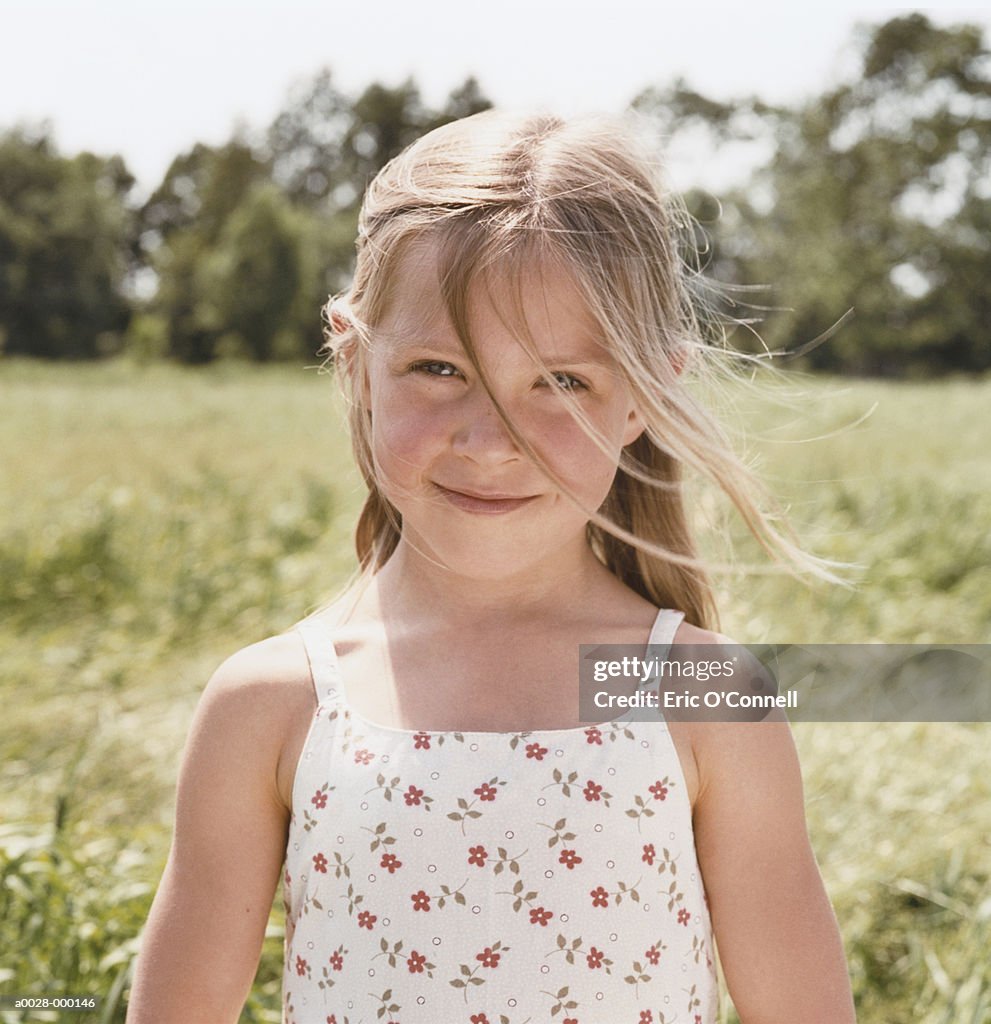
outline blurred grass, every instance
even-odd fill
[[[0,695],[3,701],[0,784],[0,992],[98,994],[105,1000],[100,1020],[121,1021],[137,936],[167,854],[179,755],[196,698],[214,666],[238,647],[285,628],[334,591],[352,568],[351,531],[362,492],[343,431],[333,380],[311,370],[230,366],[195,372],[164,366],[50,366],[0,362]],[[863,563],[857,590],[772,575],[723,574],[717,578],[725,632],[742,642],[987,642],[991,637],[991,498],[988,483],[990,381],[901,384],[800,379],[759,399],[735,391],[719,399],[726,417],[757,437],[747,451],[815,554]],[[810,831],[843,932],[862,1023],[991,1021],[991,813],[985,724],[805,724],[794,727],[806,780]],[[257,981],[243,1020],[279,1021],[281,914],[277,899]],[[742,559],[760,563],[759,549],[704,487],[698,505],[715,524],[726,523]]]

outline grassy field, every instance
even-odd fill
[[[331,379],[303,369],[230,367],[194,372],[159,366],[52,366],[0,362],[0,688],[3,716],[0,762],[0,993],[100,995],[103,1010],[71,1021],[122,1021],[135,943],[167,855],[178,758],[198,693],[215,666],[238,647],[285,628],[334,591],[352,569],[351,528],[361,497]],[[861,564],[852,590],[741,570],[718,576],[724,631],[741,642],[988,642],[991,638],[990,381],[901,384],[801,379],[793,385],[801,394],[739,395],[724,414],[755,436],[747,450],[815,554]],[[987,750],[991,728],[985,724],[805,724],[794,727],[805,774],[810,831],[844,936],[861,1022],[991,1022],[991,793]],[[278,1021],[282,917],[275,909],[245,1021]],[[742,560],[758,561],[756,548],[730,520]]]

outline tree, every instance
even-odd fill
[[[284,190],[293,204],[310,212],[319,277],[323,285],[323,297],[346,287],[352,273],[357,220],[361,197],[370,178],[391,158],[425,132],[454,119],[476,113],[492,106],[482,93],[476,79],[470,77],[452,91],[440,110],[431,110],[424,105],[412,78],[393,88],[374,82],[353,100],[338,89],[328,68],[294,90],[285,108],[276,116],[265,135],[264,157],[271,166],[273,180]]]
[[[316,208],[324,204],[333,190],[347,182],[342,166],[342,144],[351,124],[351,106],[347,97],[336,88],[329,68],[324,68],[310,80],[293,90],[285,107],[275,118],[266,133],[266,152],[272,167],[272,177],[294,203]]]
[[[687,91],[645,94],[637,100],[671,134],[701,120],[721,140],[771,135],[774,153],[746,186],[723,198],[726,214],[713,231],[719,273],[732,283],[769,283],[770,295],[759,304],[794,307],[794,317],[771,316],[761,332],[769,347],[794,349],[819,336],[853,307],[854,319],[803,359],[805,366],[841,372],[896,375],[955,370],[972,371],[991,368],[991,342],[986,327],[991,301],[991,236],[988,232],[991,170],[991,57],[976,26],[936,27],[923,14],[913,13],[876,26],[860,26],[854,43],[861,71],[855,78],[794,109],[768,107],[750,99],[721,105]]]
[[[912,14],[860,33],[862,76],[800,110],[765,178],[775,202],[756,232],[767,266],[787,288],[790,284],[803,310],[793,332],[811,336],[851,305],[857,312],[851,326],[809,355],[810,366],[889,375],[934,368],[974,370],[991,365],[986,326],[991,284],[956,272],[965,266],[989,262],[991,237],[973,223],[987,220],[988,192],[984,192],[991,160],[991,117],[987,109],[991,88],[980,31],[973,27],[936,28],[922,14]]]
[[[118,350],[134,304],[137,313],[126,339],[145,358],[164,354],[187,363],[206,363],[225,353],[260,360],[313,355],[321,340],[320,309],[328,293],[345,288],[350,277],[360,196],[370,176],[425,130],[489,106],[472,77],[452,92],[440,111],[426,107],[412,78],[393,88],[374,82],[354,100],[340,93],[326,69],[295,94],[258,145],[239,132],[221,147],[198,144],[175,158],[154,194],[136,211],[126,201],[133,182],[120,158],[60,157],[46,133],[13,132],[0,140],[0,350],[50,356],[94,356]],[[158,283],[154,296],[139,303],[129,285],[137,269],[149,269]]]
[[[257,184],[226,223],[204,269],[204,312],[207,325],[220,336],[219,347],[227,355],[244,355],[258,362],[313,353],[318,343],[319,312],[317,302],[308,310],[305,303],[313,294],[308,286],[315,263],[309,218],[293,207],[273,183]]]
[[[320,209],[331,216],[342,211],[355,212],[366,182],[393,156],[419,136],[440,125],[491,107],[473,76],[452,91],[441,111],[431,111],[424,106],[417,86],[411,77],[394,88],[373,82],[354,100],[337,89],[330,69],[326,68],[293,90],[284,109],[276,116],[266,133],[265,153],[272,166],[273,178],[294,202]]]
[[[134,219],[126,200],[135,181],[119,156],[103,157],[84,152],[70,159],[59,155],[47,128],[35,131],[19,127],[0,136],[0,351],[51,358],[91,358],[116,350],[130,316],[125,283],[133,265]]]
[[[229,222],[256,186],[269,180],[269,166],[245,140],[235,137],[219,148],[199,144],[173,160],[162,182],[140,210],[142,247],[158,279],[158,292],[150,305],[152,313],[165,321],[169,355],[184,362],[205,363],[215,358],[217,343],[224,327],[218,323],[207,266]]]

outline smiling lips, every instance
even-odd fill
[[[501,514],[513,511],[526,505],[534,500],[537,496],[527,496],[519,497],[499,492],[484,494],[454,490],[435,484],[439,491],[452,505],[466,512],[484,514]]]

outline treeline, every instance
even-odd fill
[[[427,108],[412,80],[392,89],[374,83],[355,99],[342,93],[326,70],[300,88],[265,131],[251,138],[243,131],[221,146],[198,144],[173,160],[161,183],[140,206],[129,200],[136,182],[120,157],[60,156],[49,134],[17,129],[0,138],[0,340],[4,352],[53,358],[96,358],[128,350],[141,357],[167,357],[193,365],[233,356],[262,361],[312,356],[321,341],[319,309],[326,296],[346,283],[351,263],[361,190],[371,175],[417,136],[445,122],[489,107],[471,78],[452,93],[440,111]]]
[[[742,321],[732,343],[749,351],[810,348],[799,364],[840,373],[900,375],[991,369],[991,57],[978,26],[937,27],[918,12],[857,30],[858,73],[819,97],[789,106],[771,106],[754,97],[715,103],[681,82],[645,90],[632,102],[670,145],[683,132],[704,129],[716,145],[763,140],[770,155],[746,184],[718,198],[693,190],[684,197],[699,226],[685,257],[721,286],[705,295],[717,316]],[[122,353],[201,364],[230,356],[262,361],[312,358],[321,341],[320,306],[349,280],[360,195],[369,178],[408,143],[433,127],[492,105],[470,77],[436,110],[425,105],[413,79],[393,88],[375,83],[356,96],[344,94],[326,69],[298,90],[264,131],[236,133],[224,146],[197,145],[174,159],[163,180],[143,203],[133,200],[135,181],[120,156],[61,155],[48,129],[15,128],[0,137],[0,352],[54,359],[93,359]],[[854,316],[822,345],[808,345],[852,308]]]

